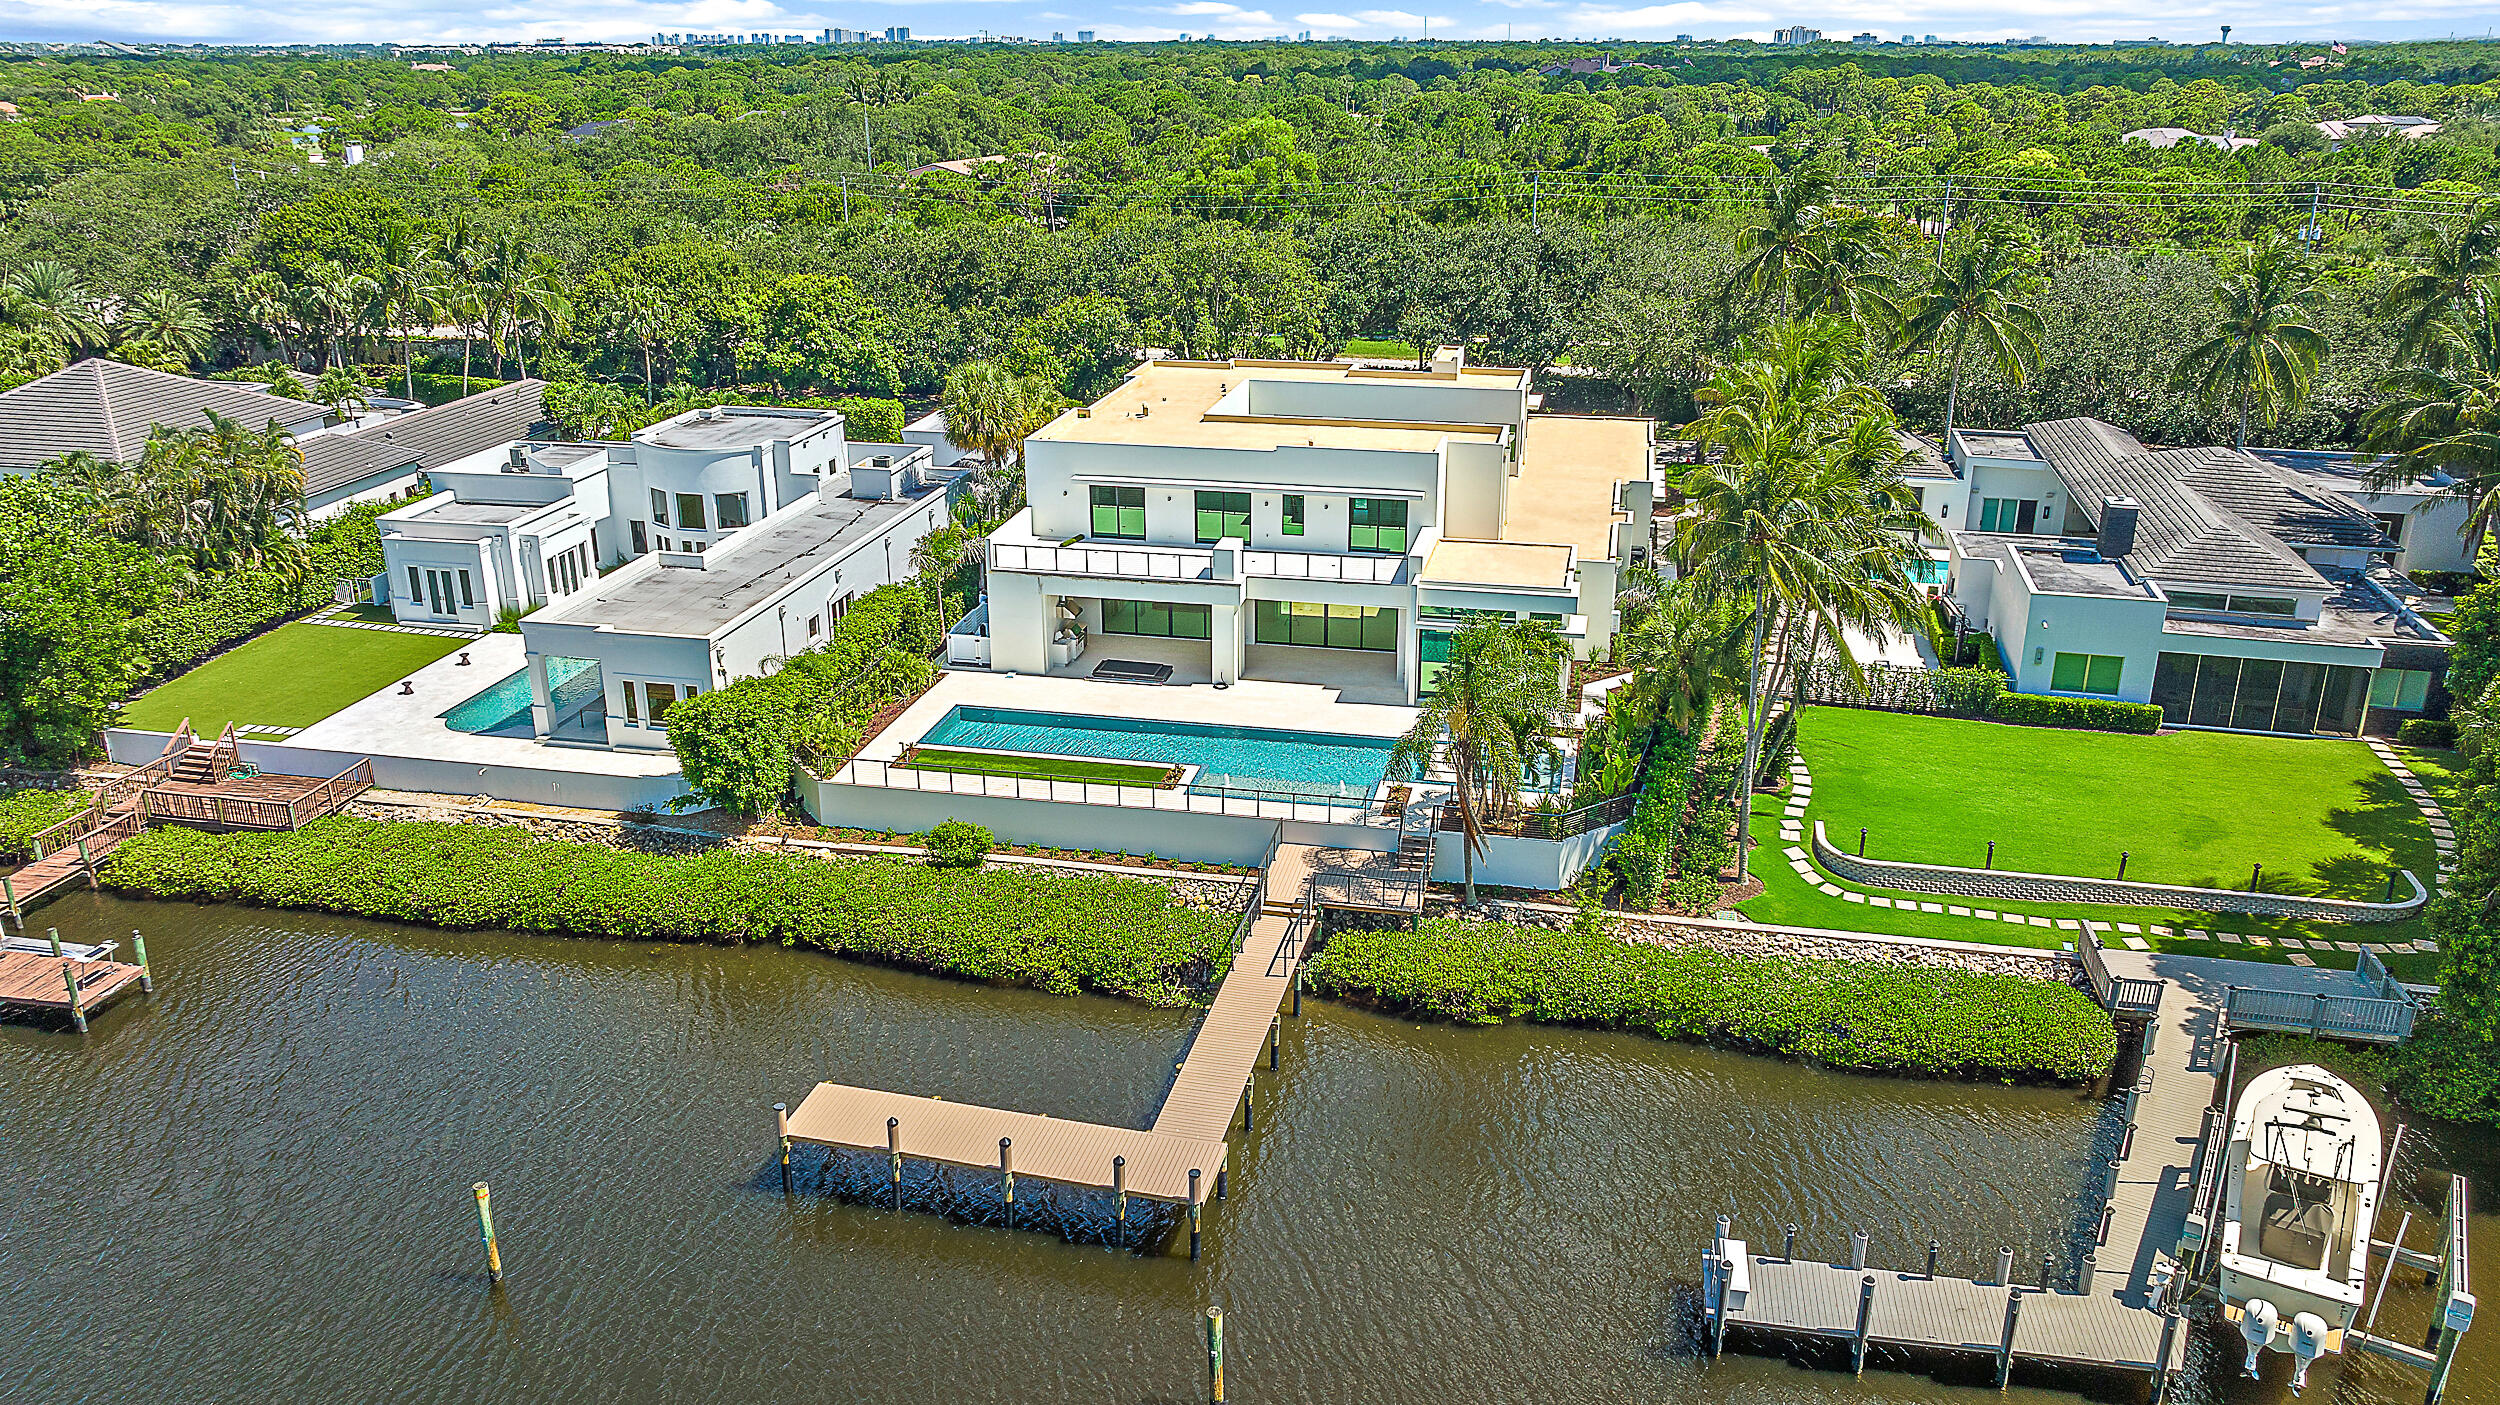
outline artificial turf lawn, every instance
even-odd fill
[[[187,716],[197,732],[214,735],[229,723],[303,728],[393,684],[458,649],[474,645],[472,639],[299,623],[286,625],[216,657],[129,703],[117,726],[170,732]]]
[[[1980,867],[1993,839],[1998,869],[2110,878],[2125,850],[2128,878],[2166,884],[2235,889],[2247,887],[2253,864],[2263,863],[2266,890],[2376,901],[2384,897],[2391,868],[2406,868],[2429,883],[2436,859],[2428,825],[2393,774],[2360,742],[2186,731],[2146,736],[2029,727],[1867,710],[1815,707],[1800,716],[1800,749],[1813,775],[1808,822],[1822,820],[1833,843],[1855,845],[1858,827],[1869,828],[1868,857]]]
[[[1028,778],[1056,779],[1127,786],[1158,787],[1165,785],[1175,768],[1162,764],[1144,764],[1064,758],[1005,755],[916,746],[902,765],[909,769]]]

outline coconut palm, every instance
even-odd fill
[[[2433,358],[2435,368],[2453,343],[2442,331],[2442,325],[2454,312],[2472,318],[2487,307],[2490,291],[2489,278],[2500,271],[2500,198],[2487,197],[2477,202],[2462,221],[2432,230],[2423,241],[2415,263],[2391,280],[2380,299],[2378,312],[2397,321],[2399,353]]]
[[[1959,386],[1973,339],[2001,376],[2020,384],[2037,367],[2045,329],[2040,316],[2022,297],[2031,276],[2029,258],[2012,240],[1986,232],[1960,246],[1939,266],[1927,288],[1906,301],[1900,345],[1949,354],[1948,390],[1942,434],[1948,444],[1956,422]]]
[[[328,341],[327,365],[335,367],[344,365],[343,342],[362,327],[378,291],[371,277],[351,269],[336,260],[322,260],[307,270],[295,288],[296,313],[307,327],[317,329]]]
[[[2279,238],[2270,238],[2254,247],[2243,268],[2214,290],[2222,320],[2208,339],[2185,351],[2173,371],[2174,384],[2195,390],[2208,407],[2233,398],[2237,407],[2236,447],[2246,447],[2252,414],[2270,426],[2305,402],[2327,340],[2302,319],[2316,294],[2316,275],[2295,246]]]
[[[1487,616],[1469,619],[1450,637],[1449,654],[1417,719],[1390,751],[1389,773],[1422,778],[1437,762],[1448,768],[1459,813],[1466,904],[1476,906],[1473,863],[1486,847],[1491,823],[1518,811],[1525,781],[1565,715],[1560,642],[1549,627]]]
[[[2465,542],[2482,543],[2500,509],[2500,307],[2487,292],[2454,302],[2448,315],[2433,324],[2430,343],[2439,348],[2422,366],[2397,370],[2382,378],[2377,387],[2386,398],[2362,418],[2363,448],[2383,456],[2369,472],[2368,487],[2383,491],[2443,473],[2451,480],[2444,492],[2466,503]]]
[[[1911,538],[1868,510],[1871,499],[1895,500],[1907,490],[1884,481],[1885,466],[1864,461],[1863,419],[1891,428],[1882,397],[1849,375],[1832,329],[1808,325],[1776,328],[1715,377],[1703,394],[1715,408],[1691,427],[1695,440],[1725,450],[1720,462],[1701,464],[1687,482],[1693,509],[1679,527],[1675,549],[1701,603],[1731,605],[1748,613],[1746,750],[1732,798],[1739,812],[1740,845],[1749,829],[1749,794],[1766,718],[1761,702],[1765,644],[1775,614],[1800,616],[1831,641],[1845,669],[1856,673],[1843,625],[1873,631],[1917,620],[1920,596],[1908,578]]]
[[[368,390],[359,371],[343,366],[334,366],[324,370],[308,388],[307,393],[313,400],[328,407],[332,414],[342,419],[352,419],[367,408]]]
[[[236,282],[233,299],[233,311],[236,318],[255,333],[267,336],[282,362],[294,364],[288,335],[295,326],[294,313],[285,285],[276,274],[268,270],[256,270]]]
[[[1832,189],[1829,178],[1813,172],[1802,172],[1773,178],[1764,189],[1756,219],[1740,239],[1742,258],[1721,295],[1727,302],[1748,301],[1769,306],[1783,319],[1791,314],[1796,289],[1801,276],[1824,258],[1823,226]]]
[[[394,225],[384,231],[372,278],[382,323],[387,329],[398,333],[402,344],[404,394],[413,401],[413,344],[418,326],[430,327],[443,312],[450,290],[449,270],[418,235],[405,225]]]
[[[207,347],[213,326],[200,303],[163,287],[142,290],[127,302],[113,331],[117,345],[143,344],[161,350],[168,358],[186,364],[197,360]]]
[[[1022,475],[1024,440],[1051,422],[1063,405],[1052,385],[1043,377],[1018,375],[996,361],[976,360],[957,367],[946,379],[940,401],[949,442],[978,456],[981,466],[970,483],[986,520],[1003,515],[1015,498]]]
[[[1751,624],[1749,613],[1722,599],[1714,600],[1680,583],[1664,592],[1660,605],[1616,638],[1614,659],[1636,671],[1635,686],[1657,700],[1659,717],[1674,729],[1688,732],[1708,715],[1709,701],[1722,681],[1743,671]]]

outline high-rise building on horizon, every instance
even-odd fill
[[[1803,46],[1821,42],[1823,36],[1820,29],[1799,25],[1774,30],[1772,44],[1784,46]]]

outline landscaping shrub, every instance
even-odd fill
[[[1766,731],[1758,760],[1755,783],[1757,788],[1775,790],[1783,785],[1796,752],[1798,709],[1792,706],[1782,711],[1773,720]]]
[[[2163,713],[2157,705],[2114,700],[2003,692],[1994,699],[1988,714],[2000,722],[2128,733],[2150,734],[2159,730]]]
[[[2004,690],[2004,676],[1992,667],[1954,667],[1930,670],[1871,663],[1863,671],[1863,681],[1851,680],[1835,659],[1824,655],[1805,671],[1802,681],[1806,701],[1904,712],[1985,717],[1995,697]]]
[[[1191,979],[1221,969],[1230,956],[1231,915],[1180,906],[1160,884],[1105,875],[1050,873],[1023,867],[965,870],[873,859],[826,859],[721,849],[683,858],[538,839],[517,828],[363,821],[334,816],[292,833],[216,834],[176,827],[149,830],[119,846],[105,863],[103,879],[116,889],[157,897],[316,910],[450,927],[701,942],[779,942],[1066,994],[1086,988],[1172,1006],[1188,1002]]]
[[[1513,1019],[1647,1030],[1663,1037],[1705,1040],[1808,1059],[1836,1067],[1931,1076],[1998,1077],[2085,1082],[2105,1074],[2115,1057],[2117,1035],[2108,1017],[2089,996],[2072,988],[2011,977],[1884,963],[1738,957],[1703,949],[1632,943],[1594,933],[1435,918],[1416,931],[1350,930],[1337,932],[1309,970],[1318,990],[1465,1022],[1487,1024]]]
[[[81,787],[72,786],[67,788],[19,787],[0,788],[0,856],[23,856],[32,836],[72,816],[92,803],[93,793]]]
[[[1721,885],[1712,873],[1693,872],[1676,879],[1666,890],[1666,905],[1676,912],[1705,916],[1716,907]]]
[[[924,844],[931,862],[940,866],[958,868],[980,868],[995,846],[993,833],[984,826],[957,819],[949,819],[933,827],[925,837]]]
[[[1650,753],[1646,775],[1632,816],[1623,833],[1618,836],[1609,860],[1624,886],[1627,901],[1644,909],[1655,904],[1671,866],[1693,777],[1694,747],[1691,737],[1662,727]]]
[[[1958,666],[1937,670],[1933,675],[1933,684],[1939,703],[1939,711],[1958,716],[1981,717],[1989,715],[1997,697],[2005,691],[2005,676],[1993,667]]]
[[[2450,719],[2417,718],[2406,719],[2399,725],[2397,739],[2402,745],[2441,748],[2454,747],[2458,736],[2458,725]]]
[[[308,568],[294,582],[266,571],[243,571],[212,578],[193,588],[180,602],[150,611],[132,622],[132,641],[147,663],[142,684],[171,677],[225,646],[250,636],[271,625],[331,602],[339,579],[370,577],[384,568],[374,517],[402,503],[361,503],[314,527],[307,535]]]

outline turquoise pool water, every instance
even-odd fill
[[[1312,796],[1368,796],[1384,777],[1393,740],[1267,729],[1086,716],[957,705],[920,739],[924,744],[965,746],[1076,757],[1149,761],[1200,766],[1190,790],[1203,794],[1225,791],[1270,791]]]
[[[508,675],[444,713],[445,724],[453,730],[476,734],[501,733],[514,730],[527,735],[534,731],[530,713],[532,697],[527,667]],[[560,710],[569,697],[566,685],[597,665],[591,660],[551,657],[548,664],[549,681]]]

